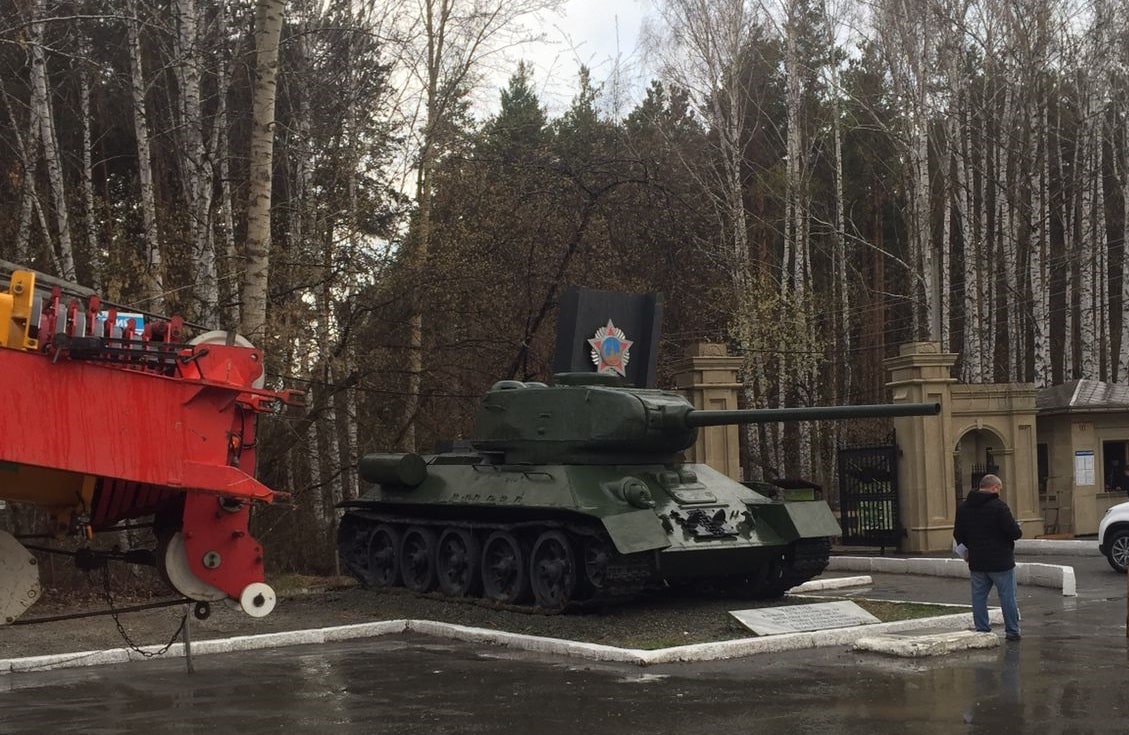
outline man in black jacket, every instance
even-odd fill
[[[991,632],[987,604],[988,593],[992,586],[996,588],[1003,614],[1007,640],[1020,640],[1020,619],[1016,596],[1014,541],[1022,536],[1022,531],[1007,505],[998,497],[1003,484],[998,476],[989,473],[981,479],[978,490],[971,491],[957,511],[953,534],[955,541],[966,546],[968,550],[967,560],[970,572],[973,618],[975,629],[982,632]]]

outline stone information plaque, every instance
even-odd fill
[[[770,635],[857,626],[881,622],[875,617],[850,600],[824,603],[772,607],[734,611],[729,611],[737,620],[758,635]]]

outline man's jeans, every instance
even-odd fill
[[[1020,635],[1020,618],[1016,596],[1015,568],[1006,571],[996,572],[988,572],[970,571],[971,590],[974,626],[977,631],[990,632],[990,626],[987,601],[989,591],[994,584],[996,588],[1004,619],[1006,633],[1010,635]]]

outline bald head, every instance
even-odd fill
[[[997,475],[991,474],[986,474],[981,479],[979,485],[979,490],[982,492],[988,492],[996,494],[1000,492],[1002,485],[1002,481]]]

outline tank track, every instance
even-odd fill
[[[828,567],[831,550],[831,541],[829,537],[802,539],[794,544],[791,562],[786,567],[783,581],[788,584],[780,594],[784,594],[788,589],[804,583],[820,575]]]
[[[806,582],[822,573],[829,564],[831,545],[830,537],[799,539],[782,550],[780,554],[765,561],[750,574],[738,577],[729,578],[726,585],[733,594],[746,599],[773,599],[781,597],[790,589]]]
[[[346,571],[368,588],[404,587],[418,593],[499,609],[541,614],[582,611],[630,598],[658,583],[657,560],[653,553],[619,554],[602,525],[554,520],[541,520],[506,523],[432,519],[355,509],[342,516],[338,530],[338,552]]]

